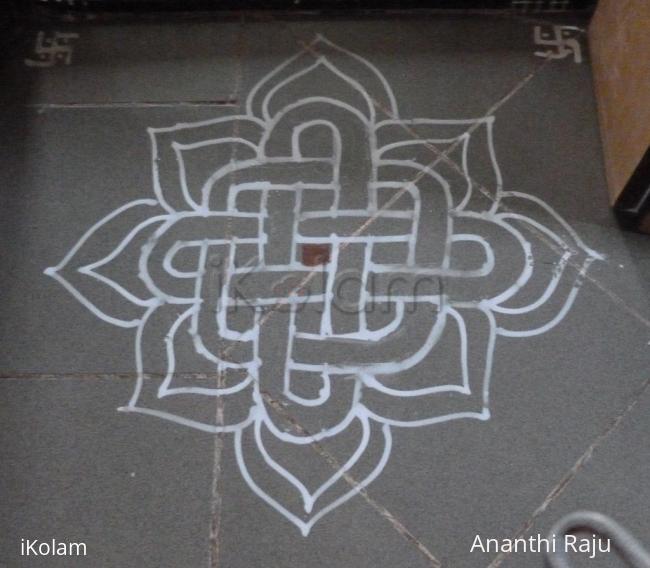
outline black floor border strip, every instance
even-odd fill
[[[337,10],[402,9],[438,9],[453,10],[482,9],[511,10],[515,12],[529,14],[593,9],[597,0],[66,0],[32,0],[23,3],[33,9],[48,9],[54,11],[118,11],[141,12],[161,11],[228,10],[262,9],[275,10]]]

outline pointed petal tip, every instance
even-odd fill
[[[608,260],[608,256],[606,254],[598,252],[593,249],[587,247],[586,251],[590,257],[594,260],[606,261]]]

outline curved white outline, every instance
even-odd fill
[[[262,489],[254,480],[249,472],[243,457],[241,442],[243,429],[236,431],[234,437],[236,457],[242,476],[253,492],[278,512],[300,529],[302,536],[307,537],[315,524],[324,516],[353,497],[380,475],[388,461],[392,447],[392,437],[389,425],[383,425],[382,430],[384,438],[384,450],[379,461],[371,473],[364,479],[354,485],[352,489],[313,515],[309,521],[305,522],[287,509]]]
[[[209,433],[234,433],[236,459],[244,479],[253,492],[307,535],[317,521],[367,486],[381,473],[391,452],[391,427],[419,427],[460,419],[488,420],[492,363],[497,336],[526,337],[546,332],[563,320],[575,301],[590,263],[605,257],[587,246],[562,217],[538,197],[505,190],[494,147],[494,116],[458,120],[400,119],[394,94],[385,76],[372,63],[318,35],[310,45],[272,70],[251,89],[246,101],[246,114],[148,129],[151,145],[151,169],[155,199],[139,199],[119,207],[89,228],[58,264],[45,270],[98,318],[117,327],[134,328],[137,379],[132,398],[120,411],[146,414]],[[341,381],[354,381],[349,407],[335,425],[303,436],[281,430],[270,417],[266,394],[260,391],[262,308],[282,303],[291,313],[283,373],[277,373],[284,397],[317,413],[331,398]],[[154,313],[168,305],[180,311],[161,341],[167,360],[167,371],[156,391],[158,399],[176,396],[229,396],[250,388],[252,400],[247,417],[234,424],[207,423],[143,405],[141,397],[147,379],[144,367],[144,331]],[[142,310],[141,318],[126,320],[107,314],[73,286],[63,274],[79,251],[101,228],[129,210],[144,205],[164,210],[133,226],[112,251],[100,259],[75,269],[79,273],[113,289],[130,305]],[[262,438],[262,429],[286,443],[304,447],[337,436],[358,420],[363,428],[360,443],[348,460],[313,492],[269,454]],[[504,255],[489,230],[504,231],[524,256],[518,276],[485,299],[463,299],[452,291],[426,295],[417,292],[370,293],[371,278],[387,274],[406,278],[422,276],[480,282],[492,276]],[[296,341],[311,342],[323,351],[328,344],[396,346],[411,324],[405,310],[408,305],[433,307],[435,312],[419,347],[399,360],[341,363],[330,361],[315,364],[297,360]],[[231,293],[238,279],[257,272],[305,274],[306,268],[298,257],[298,246],[310,243],[328,243],[332,249],[328,265],[311,270],[327,278],[324,290],[311,296],[270,294],[257,298],[238,298]],[[249,219],[256,234],[243,238],[237,235],[190,235],[169,245],[159,266],[169,278],[193,280],[195,289],[185,297],[165,293],[150,274],[151,254],[163,235],[185,218]],[[340,108],[360,123],[367,139],[370,162],[366,207],[340,208],[342,185],[340,170],[346,148],[341,129],[327,116],[330,108]],[[460,376],[456,382],[410,389],[383,385],[380,376],[393,375],[427,361],[451,318],[456,323],[459,339]],[[176,366],[175,337],[186,322],[196,356],[213,363],[217,372],[235,368],[246,372],[245,378],[228,387],[172,386]],[[335,279],[343,262],[340,252],[349,245],[364,246],[360,281],[358,330],[337,333],[332,309]],[[251,353],[236,363],[211,350],[202,336],[208,248],[217,245],[229,250],[210,328],[224,344],[245,345]],[[272,115],[270,102],[288,86],[322,66],[361,96],[368,107],[362,110],[333,97],[311,96],[292,100]],[[248,470],[241,447],[243,430],[251,426],[258,450],[268,469],[286,480],[301,497],[308,520],[301,519],[261,489]],[[386,157],[391,150],[439,143],[462,143],[460,175],[466,179],[466,190],[454,199],[450,184],[428,163]],[[430,417],[398,420],[382,416],[364,404],[363,392],[375,392],[400,402],[445,394],[467,400],[467,410],[448,412],[432,409]],[[186,152],[219,144],[231,146],[243,144],[254,151],[256,157],[231,161],[215,170],[200,189],[200,202],[192,197],[187,181]],[[289,192],[295,196],[289,261],[281,264],[268,262],[265,251],[270,242],[264,225],[273,213],[269,208],[269,192]],[[446,237],[442,239],[442,260],[422,263],[415,258],[419,224],[428,221],[422,199],[424,191],[441,191],[446,205]],[[486,135],[487,150],[495,178],[493,203],[488,210],[469,211],[473,189],[467,150],[478,128]],[[559,259],[546,288],[524,306],[507,305],[531,282],[536,268],[531,241],[520,226],[542,234],[559,252]],[[116,258],[140,235],[150,235],[139,258],[139,275],[152,297],[140,298],[122,284],[96,271]],[[576,278],[560,307],[541,324],[531,329],[511,330],[498,319],[537,313],[557,294],[559,284],[574,268],[576,258],[581,264]],[[236,183],[234,173],[272,164],[313,165],[316,172],[327,171],[325,178],[312,183],[301,179],[278,182],[272,173]],[[292,127],[288,156],[267,156],[266,147],[286,115],[320,104],[324,117],[306,119]],[[178,211],[167,201],[161,179],[160,136],[164,134],[176,164],[182,208]],[[481,348],[485,362],[481,377],[470,377],[470,328],[466,314],[473,310],[486,318],[488,333]],[[231,134],[182,143],[174,139],[177,132],[213,126],[218,130],[242,120],[256,127],[255,141]],[[372,422],[381,424],[384,449],[375,467],[363,480],[350,482],[349,473],[371,443]],[[327,126],[332,135],[332,157],[316,158],[303,155],[301,140],[312,126]],[[332,57],[360,63],[380,82],[380,99],[387,99],[389,108],[383,108],[361,82],[338,67]],[[476,242],[484,252],[483,265],[465,269],[452,268],[453,243]],[[297,310],[306,303],[325,304],[319,332],[300,331],[296,324]],[[292,372],[316,373],[324,382],[316,398],[304,398],[292,391]],[[393,304],[395,317],[378,329],[369,329],[364,308],[376,302]],[[245,304],[256,310],[252,328],[242,331],[229,328],[227,309]],[[403,264],[377,263],[373,253],[385,243],[401,243],[407,250]],[[305,191],[333,192],[332,205],[323,210],[303,211]],[[524,202],[550,216],[552,227],[503,205],[504,200]],[[198,247],[197,268],[186,272],[174,267],[175,254],[187,247]],[[408,194],[411,205],[386,210],[378,207],[379,191]],[[325,493],[342,479],[353,487],[318,511],[313,510]],[[379,224],[390,221],[394,235],[335,228],[365,226],[370,215]],[[238,210],[238,194],[244,190],[259,193],[259,211]],[[239,245],[255,245],[259,255],[242,268],[234,263]],[[414,181],[381,180],[382,168],[396,168],[414,174]],[[406,138],[376,143],[383,130],[397,125]],[[211,195],[217,183],[225,198],[225,209],[210,209]],[[462,221],[477,227],[475,232],[454,229]],[[308,232],[305,228],[327,226],[327,234]],[[377,110],[382,110],[390,119],[377,120]],[[424,138],[412,137],[418,130],[428,133]],[[327,46],[326,54],[318,53],[318,45]],[[306,55],[304,65],[290,67]]]

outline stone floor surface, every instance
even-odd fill
[[[648,238],[621,231],[609,211],[584,20],[570,15],[538,20],[501,14],[336,18],[247,14],[230,19],[39,24],[6,39],[1,71],[0,214],[2,273],[0,376],[0,566],[197,567],[543,567],[544,555],[471,551],[476,536],[502,539],[542,534],[563,515],[582,508],[607,513],[650,544],[649,487],[650,250]],[[86,542],[86,558],[20,556],[21,539]],[[576,566],[615,566],[614,552],[589,562],[575,554]]]

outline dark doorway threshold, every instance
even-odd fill
[[[157,11],[230,10],[256,9],[303,10],[383,10],[387,9],[476,10],[510,10],[526,13],[578,11],[592,11],[597,0],[68,0],[64,3],[59,0],[32,0],[31,5],[41,10],[45,8],[60,11],[75,11],[79,10],[98,11],[140,11],[144,12]]]

